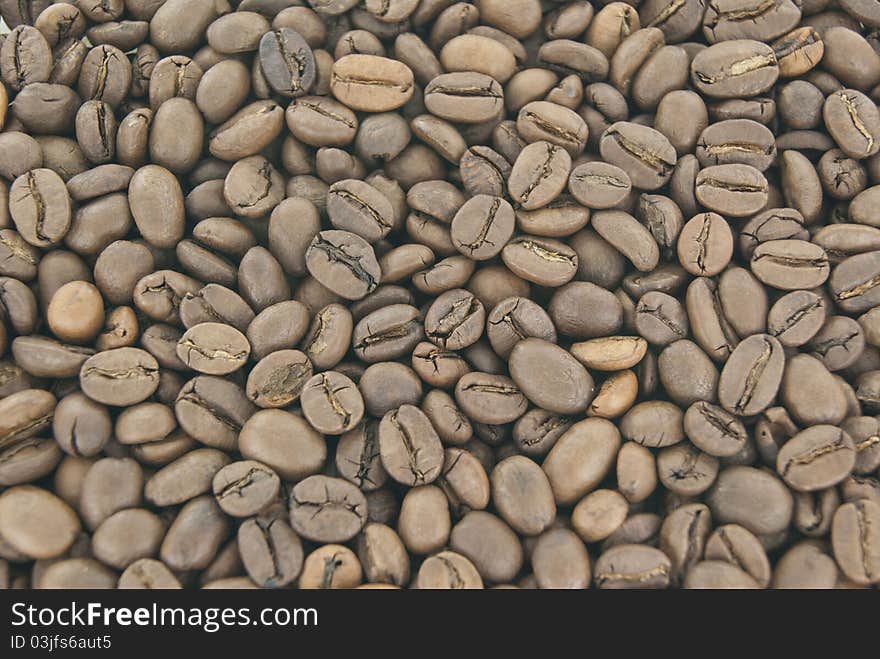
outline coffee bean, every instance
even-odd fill
[[[485,74],[465,72],[454,72],[440,75],[435,78],[425,87],[424,94],[425,107],[433,114],[449,121],[465,123],[480,123],[492,119],[502,110],[504,101],[503,90],[496,80]]]
[[[791,518],[793,505],[791,493],[778,478],[764,471],[745,466],[732,466],[721,471],[714,486],[708,495],[707,502],[712,511],[713,518],[724,524],[735,523],[758,535],[774,533],[786,528]]]
[[[584,411],[591,401],[594,388],[593,381],[589,374],[569,353],[547,341],[529,338],[518,343],[513,349],[510,355],[510,368],[512,376],[520,388],[531,400],[544,409],[561,414],[571,414]]]
[[[404,405],[396,410],[388,412],[383,418],[378,430],[378,438],[381,461],[388,475],[396,481],[412,487],[433,482],[440,474],[443,462],[443,449],[436,431],[427,416],[417,408],[411,405]]]
[[[332,370],[314,376],[306,382],[301,397],[301,404],[305,417],[313,427],[323,433],[340,435],[353,429],[363,418],[364,406],[363,399],[355,384],[347,377]]]
[[[81,387],[84,393],[97,402],[109,405],[124,406],[143,401],[153,393],[158,386],[158,362],[147,352],[134,348],[120,348],[99,353],[89,358],[83,363],[79,374]]]
[[[474,260],[488,260],[498,255],[512,236],[515,226],[515,215],[509,203],[501,198],[481,194],[473,197],[460,208],[452,221],[450,229],[452,241],[456,249],[464,255]]]
[[[777,393],[782,377],[785,360],[782,347],[778,340],[768,335],[754,335],[739,343],[724,366],[720,376],[718,388],[719,401],[724,409],[738,415],[753,415],[768,407]]]
[[[571,345],[571,352],[579,361],[589,368],[604,371],[615,371],[630,368],[639,363],[645,355],[647,350],[647,343],[642,337],[620,336],[609,336]]]
[[[852,440],[847,433],[833,426],[825,425],[816,425],[796,435],[780,449],[777,461],[777,471],[790,486],[800,491],[811,491],[824,489],[841,481],[851,472],[855,459],[855,452]]]
[[[250,345],[242,333],[227,324],[210,322],[196,325],[183,334],[177,345],[177,356],[191,369],[211,375],[224,375],[239,369],[246,362],[250,352]]]
[[[608,162],[619,167],[629,175],[633,186],[647,190],[656,190],[668,182],[677,161],[675,150],[664,135],[651,128],[630,122],[616,122],[607,128],[600,139],[599,147],[602,157]]]
[[[632,184],[627,173],[618,167],[607,163],[594,162],[580,165],[573,170],[569,179],[569,189],[578,202],[590,208],[599,210],[613,208],[622,202],[627,196],[632,188]]]
[[[292,582],[300,574],[303,564],[303,550],[300,538],[284,520],[268,516],[250,518],[240,526],[237,534],[239,550],[244,567],[253,582],[264,588],[280,588]]]
[[[880,507],[869,499],[844,504],[835,512],[831,533],[834,556],[845,575],[856,583],[865,585],[875,583],[880,579],[880,558],[877,554],[876,541],[878,525],[877,521],[880,516]]]
[[[880,115],[875,104],[857,90],[842,90],[828,96],[823,107],[823,116],[827,129],[842,151],[852,158],[861,159],[875,154],[880,148],[877,138],[880,127]]]
[[[697,200],[705,207],[731,217],[742,217],[754,214],[764,208],[768,200],[768,184],[763,174],[752,166],[743,164],[728,164],[707,167],[698,173],[695,183],[695,192]]]
[[[750,39],[738,39],[731,41],[720,41],[694,56],[691,66],[692,81],[699,91],[714,98],[750,97],[764,92],[775,83],[779,75],[779,67],[773,49],[761,42]]]
[[[797,290],[783,296],[770,309],[767,319],[767,325],[768,333],[777,338],[783,346],[799,346],[806,343],[815,336],[825,322],[826,314],[826,302],[822,297],[811,291]]]
[[[255,461],[244,460],[226,465],[215,474],[212,481],[212,490],[219,506],[228,514],[238,517],[246,517],[257,514],[271,504],[277,497],[280,487],[280,481],[277,474],[267,466]]]
[[[513,200],[527,210],[533,210],[545,206],[555,199],[565,187],[571,168],[571,158],[563,148],[546,141],[539,141],[524,147],[515,162],[509,176],[508,189]]]
[[[709,455],[717,457],[730,457],[735,455],[745,446],[748,439],[747,431],[739,419],[719,406],[703,401],[699,401],[692,404],[687,410],[684,417],[684,430],[691,442],[700,449]]]
[[[423,590],[458,589],[483,589],[483,583],[479,573],[471,561],[460,554],[449,551],[442,551],[430,557],[423,562],[416,578],[416,584],[418,588]]]
[[[519,572],[523,561],[522,547],[515,533],[505,522],[490,513],[482,511],[471,511],[451,530],[450,545],[454,551],[463,555],[472,562],[483,579],[491,582],[502,583],[510,580]]]
[[[592,219],[592,223],[596,232],[622,254],[641,272],[648,272],[657,267],[660,258],[659,247],[651,232],[635,218],[623,211],[610,210],[595,213]]]
[[[300,417],[286,411],[273,409],[257,411],[242,424],[238,438],[238,446],[242,456],[250,460],[260,462],[277,473],[279,477],[289,480],[298,480],[317,473],[327,456],[327,449],[323,437]]]
[[[594,580],[597,586],[604,589],[635,588],[665,588],[669,585],[671,566],[669,558],[658,549],[644,545],[624,544],[607,550],[598,558],[594,570]]]
[[[424,337],[425,330],[419,322],[419,311],[413,305],[393,304],[381,308],[365,317],[355,326],[351,339],[352,346],[356,354],[365,362],[372,363],[398,358],[410,352]]]
[[[320,543],[344,542],[354,537],[363,527],[366,521],[367,503],[360,491],[353,485],[341,479],[317,475],[301,480],[292,490],[290,496],[290,522],[294,530],[305,538]]]
[[[46,247],[54,245],[61,241],[68,232],[71,222],[71,207],[69,194],[63,180],[53,170],[41,168],[32,170],[16,178],[9,190],[10,200],[9,211],[16,228],[24,240],[36,247]]]
[[[334,227],[341,230],[350,231],[372,243],[386,236],[392,227],[393,210],[388,199],[372,186],[357,180],[344,180],[332,185],[327,195],[327,212]]]
[[[625,519],[628,505],[625,498],[618,491],[608,490],[596,490],[582,499],[575,507],[572,513],[572,524],[576,532],[584,542],[591,543],[598,542],[605,539],[617,530]]]
[[[341,58],[334,63],[330,85],[333,96],[352,109],[371,112],[382,112],[397,109],[406,103],[412,95],[414,82],[412,71],[404,63],[373,55],[353,54]]]
[[[381,272],[373,250],[368,243],[357,235],[344,231],[322,231],[314,238],[306,253],[306,264],[309,271],[317,280],[342,297],[355,300],[363,298],[366,294],[373,291],[380,282]]]
[[[807,241],[793,240],[771,240],[756,247],[752,255],[751,264],[753,273],[766,284],[785,290],[808,289],[817,287],[824,283],[830,272],[830,266],[824,249]]]

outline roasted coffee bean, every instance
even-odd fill
[[[353,485],[345,480],[318,475],[314,475],[299,482],[292,489],[290,495],[290,521],[294,531],[309,540],[322,543],[345,542],[354,537],[363,527],[366,522],[367,512],[367,503],[362,493]]]
[[[81,528],[75,512],[63,501],[48,491],[31,485],[19,485],[8,489],[0,497],[0,509],[3,513],[0,528],[4,540],[13,550],[26,558],[35,559],[48,559],[62,556],[74,542]]]
[[[503,376],[486,373],[473,372],[463,375],[455,386],[455,395],[456,401],[464,412],[478,423],[501,424],[516,421],[527,409],[527,398],[511,379]]]
[[[414,82],[412,70],[401,62],[373,55],[353,54],[338,59],[333,66],[330,88],[335,97],[350,108],[361,111],[374,112],[382,112],[396,109],[404,105],[414,93]]]
[[[757,245],[752,255],[751,264],[752,272],[767,285],[786,290],[809,289],[822,285],[828,277],[830,270],[827,254],[820,246],[805,241],[793,240],[773,240]]]
[[[675,150],[664,135],[651,128],[628,122],[617,122],[608,127],[601,137],[599,144],[600,153],[606,161],[619,167],[628,174],[634,187],[647,190],[657,190],[669,181],[677,161]]]
[[[695,192],[697,200],[705,207],[731,217],[742,217],[752,215],[765,207],[768,200],[768,183],[762,173],[750,165],[742,164],[726,164],[709,166],[701,170],[695,179]]]
[[[341,437],[337,447],[335,458],[336,466],[341,476],[353,483],[365,492],[375,491],[383,486],[387,482],[388,476],[381,462],[378,435],[378,423],[374,420],[369,420]]]
[[[300,417],[285,411],[272,409],[259,411],[248,418],[241,428],[238,443],[240,453],[247,459],[260,462],[273,470],[282,478],[289,480],[298,480],[317,473],[326,458],[327,450],[324,440],[309,424]]]
[[[312,377],[306,382],[301,397],[302,410],[309,423],[320,432],[327,434],[340,435],[353,429],[363,419],[364,407],[363,399],[354,382],[342,374],[332,371],[327,371]]]
[[[623,202],[632,188],[632,184],[628,175],[620,168],[607,163],[597,162],[581,164],[573,170],[569,179],[569,189],[577,201],[590,208],[598,210],[612,208]]]
[[[444,459],[442,445],[436,431],[427,416],[419,409],[411,405],[404,405],[397,409],[389,412],[383,418],[378,430],[378,441],[381,460],[387,474],[396,481],[412,487],[431,483],[439,477]]]
[[[424,97],[425,107],[433,114],[443,119],[460,123],[481,123],[493,119],[503,110],[504,100],[503,91],[498,81],[485,74],[466,72],[452,72],[437,76],[424,88]]]
[[[362,319],[355,327],[351,337],[352,348],[361,360],[372,363],[395,359],[407,354],[423,339],[426,330],[419,321],[419,310],[409,305],[393,304],[381,308]],[[478,328],[482,331],[482,322]]]
[[[635,588],[667,588],[670,582],[671,561],[661,550],[645,545],[623,544],[607,550],[598,558],[594,570],[594,580],[598,588],[606,589]]]
[[[250,356],[250,346],[244,335],[233,327],[225,324],[208,322],[196,325],[183,334],[177,345],[177,356],[191,369],[211,375],[225,375],[241,368]]]
[[[631,215],[623,211],[611,210],[594,213],[592,220],[593,227],[600,236],[628,259],[641,272],[649,272],[658,266],[660,258],[660,252],[658,244],[649,230]]]
[[[344,231],[322,231],[315,237],[306,252],[306,265],[309,271],[317,280],[342,297],[353,300],[361,299],[377,287],[381,278],[381,271],[372,248],[369,244],[357,235]]]
[[[527,210],[532,210],[546,206],[558,196],[565,187],[571,168],[571,157],[563,148],[546,141],[537,141],[527,146],[521,151],[514,164],[508,180],[508,190],[513,200]]]
[[[684,420],[684,431],[694,445],[709,455],[717,457],[730,457],[736,455],[746,444],[749,437],[745,427],[739,419],[730,413],[714,404],[704,401],[699,401],[692,404],[685,413]]]
[[[877,140],[880,132],[880,115],[875,104],[858,90],[847,89],[835,92],[827,97],[823,109],[823,117],[828,131],[843,152],[852,158],[860,159],[872,156],[880,150],[880,144]]]
[[[756,334],[739,343],[726,363],[721,373],[718,386],[719,401],[724,409],[737,415],[748,416],[761,412],[772,403],[779,389],[782,378],[785,361],[782,345],[773,336]]]
[[[845,575],[856,583],[864,585],[877,583],[880,578],[880,558],[877,553],[877,521],[880,516],[880,506],[871,500],[860,500],[843,504],[835,513],[831,531],[832,545],[835,559]]]
[[[722,524],[733,523],[741,525],[756,535],[776,533],[787,528],[792,516],[793,502],[791,493],[777,477],[765,471],[743,466],[732,466],[721,471],[713,487],[707,495],[707,502],[712,511],[713,518]]]
[[[303,96],[309,92],[314,84],[316,75],[315,59],[311,49],[301,35],[286,26],[263,34],[259,46],[259,57],[261,70],[267,81],[276,92],[287,97]]]
[[[737,39],[730,41],[722,41],[713,45],[697,54],[692,61],[691,70],[692,81],[698,90],[713,98],[723,98],[750,97],[765,92],[775,83],[779,75],[779,68],[774,50],[765,44],[751,39]]]
[[[135,404],[144,400],[154,393],[159,384],[158,363],[148,352],[134,348],[120,348],[99,353],[87,359],[82,365],[79,375],[81,387],[84,393],[97,402],[109,405],[123,406]]]
[[[256,461],[240,461],[225,466],[216,473],[212,481],[212,489],[219,506],[228,514],[238,517],[246,517],[257,514],[271,504],[277,497],[280,487],[278,475],[268,467]]]
[[[825,298],[811,291],[803,290],[796,290],[781,297],[770,309],[767,319],[767,325],[768,333],[778,339],[782,345],[787,347],[804,345],[817,334],[825,322],[827,310]]]
[[[488,260],[498,255],[512,236],[515,228],[515,215],[510,204],[502,198],[481,194],[473,197],[460,208],[451,223],[450,232],[452,243],[459,252],[473,260]]]

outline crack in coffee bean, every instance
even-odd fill
[[[776,7],[779,0],[761,0],[753,7],[747,7],[739,9],[720,11],[716,4],[710,1],[708,5],[715,13],[711,20],[704,26],[713,31],[722,21],[737,22],[754,21],[758,18],[763,16]]]
[[[5,449],[15,444],[18,440],[42,429],[49,425],[54,417],[54,413],[50,413],[36,418],[23,425],[14,428],[8,432],[0,434],[0,450]]]
[[[610,565],[611,572],[600,573],[596,575],[597,585],[601,585],[609,581],[642,582],[648,581],[656,577],[667,577],[669,574],[669,568],[663,564],[647,570],[623,573],[619,572],[614,572],[614,566]]]
[[[219,499],[224,499],[234,495],[240,498],[245,496],[244,492],[258,481],[271,478],[271,474],[266,469],[260,468],[251,468],[245,475],[225,485],[215,496]]]
[[[314,102],[299,100],[298,104],[321,115],[330,119],[344,124],[348,127],[353,129],[356,128],[356,124],[343,115],[328,110],[318,103]]]
[[[8,254],[3,260],[11,260],[16,258],[24,261],[32,265],[37,265],[38,261],[22,242],[9,238],[0,233],[0,245],[8,250]]]
[[[657,172],[659,176],[664,177],[670,174],[673,170],[674,164],[665,160],[658,154],[643,146],[637,142],[629,139],[616,130],[608,130],[604,135],[613,138],[621,148],[646,165]]]
[[[751,402],[753,397],[773,354],[773,345],[768,341],[763,339],[763,345],[761,353],[749,368],[742,391],[735,404],[735,408],[737,412],[742,413],[748,406]]]
[[[385,220],[383,216],[365,201],[352,192],[339,188],[331,188],[328,194],[336,196],[349,203],[356,208],[365,211],[368,216],[382,229],[389,229],[393,226]]]
[[[842,348],[848,352],[850,342],[855,339],[861,336],[861,332],[852,332],[840,337],[830,339],[812,344],[812,351],[824,357],[832,350],[836,348]]]
[[[645,27],[659,27],[665,24],[670,20],[678,13],[680,9],[686,5],[687,0],[672,0],[669,4],[664,7],[662,11],[657,14]],[[621,37],[626,36],[621,33]]]
[[[339,263],[348,268],[355,277],[367,285],[368,290],[373,290],[378,284],[377,280],[361,265],[362,257],[358,256],[352,256],[345,251],[345,246],[338,246],[320,237],[312,244],[311,248],[324,252],[330,261]]]
[[[825,456],[841,451],[848,451],[852,450],[850,445],[845,441],[843,433],[841,432],[838,439],[832,443],[816,447],[807,451],[794,455],[786,462],[781,471],[782,476],[788,475],[791,470],[799,466],[808,465]]]
[[[575,257],[559,252],[559,251],[546,248],[531,240],[524,240],[516,243],[522,248],[534,254],[539,258],[545,261],[575,265]]]
[[[876,275],[865,282],[848,288],[844,288],[835,294],[836,299],[841,301],[861,296],[869,292],[879,285],[880,285],[880,275]]]
[[[661,306],[652,307],[641,301],[636,310],[638,314],[643,314],[651,316],[657,319],[675,335],[683,337],[686,335],[686,331],[677,323],[671,318],[663,312]]]
[[[343,562],[338,558],[339,554],[337,553],[324,559],[324,567],[322,577],[320,584],[320,589],[329,589],[332,585],[334,576],[337,569],[342,566]]]
[[[449,311],[439,318],[436,323],[436,327],[429,329],[426,328],[426,333],[429,337],[441,340],[447,339],[455,332],[480,309],[480,303],[472,296],[467,296],[453,302]]]
[[[731,64],[726,70],[722,70],[717,76],[710,76],[700,71],[696,71],[697,76],[704,84],[714,84],[735,77],[741,76],[777,64],[775,55],[771,53],[767,55],[757,55],[737,61]]]
[[[867,144],[866,150],[871,150],[874,146],[875,140],[861,118],[857,107],[853,98],[844,92],[840,92],[839,97],[853,125],[860,134],[864,137]]]
[[[237,434],[241,429],[242,426],[231,416],[216,407],[198,393],[194,386],[192,391],[186,393],[178,399],[181,401],[186,401],[207,412],[216,420]]]
[[[821,299],[817,299],[799,307],[787,316],[783,323],[769,332],[774,337],[778,337],[797,325],[808,316],[815,311],[824,308],[824,304]]]
[[[398,417],[398,413],[394,411],[388,419],[397,432],[406,452],[408,464],[408,468],[413,478],[413,485],[420,483],[427,483],[429,472],[434,470],[433,466],[427,470],[422,469],[419,465],[421,448],[416,448],[410,429],[406,424],[401,423]]]
[[[255,399],[272,403],[285,402],[291,397],[298,397],[302,391],[306,382],[312,375],[312,369],[305,362],[285,365],[272,370],[262,386],[258,388],[255,394]]]

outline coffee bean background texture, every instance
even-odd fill
[[[104,0],[0,2],[0,588],[545,589],[880,588],[880,12],[864,0],[624,0]]]

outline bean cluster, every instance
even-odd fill
[[[7,32],[0,39],[0,588],[661,588],[876,587],[880,582],[880,73],[880,4],[866,0],[572,0],[0,0]]]

